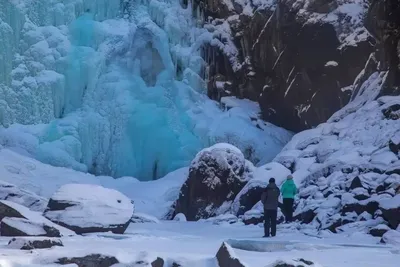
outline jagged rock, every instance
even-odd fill
[[[56,246],[63,246],[62,241],[58,239],[34,239],[16,238],[12,238],[9,242],[7,248],[18,249],[23,250],[44,249],[50,248]]]
[[[219,267],[246,267],[246,265],[239,260],[236,256],[233,250],[228,244],[224,242],[221,246],[216,255],[217,260],[219,265]]]
[[[181,188],[179,197],[175,204],[175,214],[181,213],[185,214],[187,220],[191,221],[215,216],[217,212],[223,213],[230,208],[230,204],[246,183],[251,178],[252,164],[245,160],[244,155],[236,147],[226,144],[218,144],[200,151],[190,165],[189,176],[187,180]]]
[[[163,267],[164,265],[164,260],[161,258],[157,257],[157,259],[152,262],[151,265],[153,267]]]
[[[75,184],[69,184],[63,186],[52,196],[44,213],[44,216],[53,222],[72,230],[79,234],[98,232],[106,232],[110,231],[117,234],[124,233],[130,222],[134,210],[134,206],[130,199],[118,191],[95,185]]]
[[[6,217],[1,220],[0,227],[0,236],[40,236],[57,237],[61,237],[60,231],[53,227],[41,222],[33,222],[24,218]]]
[[[93,254],[82,257],[74,257],[70,258],[66,257],[58,259],[57,263],[63,265],[71,264],[75,264],[79,267],[109,267],[115,264],[119,263],[119,262],[115,257],[111,256],[107,256],[99,254]]]
[[[399,154],[400,148],[400,133],[396,133],[396,135],[391,138],[389,142],[389,148],[393,153],[398,154]]]
[[[361,180],[358,176],[354,178],[351,183],[350,188],[351,189],[353,189],[363,187]]]
[[[390,228],[386,225],[382,224],[380,225],[379,225],[370,229],[369,232],[372,236],[378,237],[382,237],[386,232],[390,230]]]

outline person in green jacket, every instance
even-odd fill
[[[294,198],[297,192],[297,188],[293,180],[293,176],[292,175],[288,175],[287,179],[283,184],[281,188],[281,190],[283,201],[283,212],[285,217],[285,221],[288,222],[292,222],[293,220],[293,210]]]

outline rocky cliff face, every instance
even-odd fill
[[[368,0],[201,0],[195,0],[194,7],[198,7],[204,14],[206,22],[205,27],[220,38],[205,47],[203,55],[208,64],[206,73],[208,81],[208,93],[211,98],[218,99],[225,95],[234,95],[258,101],[261,107],[263,118],[273,123],[294,131],[300,131],[326,121],[332,114],[348,103],[351,98],[371,73],[377,70],[384,71],[390,70],[386,88],[382,94],[398,94],[399,76],[399,3],[395,0],[382,1]]]

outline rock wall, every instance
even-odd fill
[[[394,0],[382,1],[368,0],[225,0],[195,0],[193,6],[203,12],[206,23],[204,27],[213,32],[219,41],[212,42],[204,47],[203,55],[208,64],[206,75],[208,82],[208,96],[217,100],[226,95],[233,95],[258,101],[261,107],[263,119],[293,131],[299,131],[313,127],[325,121],[335,112],[348,103],[354,93],[368,77],[372,73],[362,73],[367,61],[371,72],[378,68],[377,62],[382,62],[379,66],[380,71],[390,70],[390,78],[383,94],[398,94],[399,77],[399,26],[398,1]],[[372,52],[376,52],[376,60],[369,60]]]

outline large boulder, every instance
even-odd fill
[[[23,238],[12,238],[9,242],[6,248],[25,250],[42,249],[46,249],[51,248],[57,246],[63,246],[63,244],[60,239],[56,239],[42,238],[41,239],[37,238],[33,239]]]
[[[134,210],[134,206],[130,199],[121,193],[115,190],[96,185],[82,184],[68,184],[63,186],[52,196],[44,213],[44,216],[53,222],[72,230],[79,234],[98,232],[106,232],[110,231],[117,234],[123,234],[130,223]]]
[[[5,236],[43,236],[56,237],[74,235],[75,233],[63,227],[52,222],[44,217],[40,213],[32,211],[27,208],[16,203],[4,200],[0,200],[0,221],[1,219],[0,235]]]
[[[199,152],[191,163],[188,178],[181,189],[179,197],[175,204],[175,214],[184,213],[188,221],[212,217],[223,213],[230,209],[230,206],[235,197],[240,191],[251,177],[253,167],[251,163],[245,160],[244,156],[240,150],[233,146],[228,144],[217,144]]]
[[[398,246],[400,245],[400,232],[395,230],[389,230],[383,235],[380,242],[386,244],[388,244]]]

